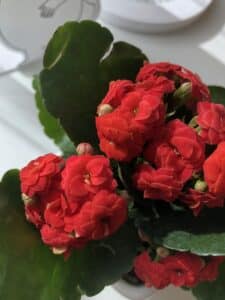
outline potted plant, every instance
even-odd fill
[[[225,230],[224,212],[225,186],[225,167],[224,163],[225,145],[225,93],[223,88],[206,86],[197,75],[184,67],[168,63],[150,63],[145,55],[137,48],[124,42],[113,42],[113,37],[109,30],[92,21],[68,22],[58,29],[48,44],[43,61],[43,70],[34,80],[39,118],[47,135],[60,147],[61,155],[47,154],[35,159],[20,170],[12,170],[6,173],[0,185],[0,299],[35,300],[80,299],[82,295],[92,296],[98,294],[105,286],[114,284],[122,278],[136,284],[144,284],[149,288],[163,289],[171,284],[191,291],[198,300],[223,299],[225,292],[224,284]]]

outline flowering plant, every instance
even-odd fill
[[[82,294],[93,296],[128,273],[147,286],[161,289],[171,285],[191,289],[198,300],[219,300],[225,298],[225,220],[224,216],[225,184],[225,93],[223,88],[206,86],[196,74],[181,66],[168,63],[150,63],[142,52],[133,46],[123,42],[114,43],[111,51],[107,52],[113,41],[111,32],[90,20],[79,23],[73,22],[68,23],[58,29],[49,43],[44,58],[44,69],[34,80],[39,117],[46,133],[61,148],[61,155],[47,154],[33,160],[19,171],[11,170],[3,177],[0,187],[0,229],[1,233],[0,252],[0,299],[8,300],[17,299],[51,300],[60,299],[80,299]]]

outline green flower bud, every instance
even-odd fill
[[[30,197],[23,193],[22,195],[22,199],[24,203],[25,206],[32,204],[35,202],[35,199]]]
[[[194,189],[200,192],[205,192],[207,189],[207,184],[206,182],[201,180],[197,180],[195,184]]]
[[[163,247],[158,247],[156,250],[156,254],[157,252],[158,257],[163,258],[165,258],[169,256],[170,255],[170,251],[167,249]]]
[[[192,95],[192,83],[190,82],[185,82],[187,83],[183,83],[174,93],[174,95],[173,95],[176,100],[178,105],[180,106],[186,103],[186,101],[188,101]]]
[[[114,110],[112,106],[108,104],[103,104],[99,106],[97,111],[97,115],[100,116],[106,115],[107,114],[113,112],[113,110]]]

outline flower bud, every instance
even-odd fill
[[[30,197],[23,193],[22,195],[22,199],[24,203],[25,206],[32,204],[35,202],[35,199]]]
[[[170,255],[170,251],[167,249],[163,247],[158,247],[156,250],[157,255],[161,258],[165,258],[169,256]]]
[[[112,106],[108,104],[103,104],[99,105],[99,106],[97,110],[97,114],[98,116],[102,116],[107,114],[113,112],[113,110],[114,110]]]
[[[67,250],[67,248],[54,248],[56,247],[52,248],[52,250],[53,254],[57,255],[61,255],[65,253]]]
[[[138,232],[139,238],[142,240],[140,241],[146,242],[150,244],[151,242],[150,238],[141,230],[139,228]]]
[[[87,143],[81,143],[76,147],[76,151],[78,155],[91,154],[95,153],[94,152],[94,149],[91,144]]]
[[[195,184],[194,189],[200,192],[203,192],[207,190],[207,184],[206,182],[201,180],[197,180]]]
[[[179,106],[183,104],[185,104],[186,101],[189,100],[192,94],[192,84],[191,82],[188,82],[184,83],[176,90],[174,94],[174,98],[179,101],[179,103],[178,101]]]

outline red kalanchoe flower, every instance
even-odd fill
[[[200,276],[199,280],[203,282],[210,281],[208,282],[215,281],[219,275],[219,269],[220,265],[224,262],[225,258],[223,257],[210,257],[210,260],[206,263],[205,267],[201,270],[200,275]]]
[[[124,96],[129,92],[133,90],[135,86],[133,82],[128,80],[119,80],[115,81],[112,81],[110,84],[109,89],[106,95],[101,104],[107,104],[111,105],[114,109],[118,107],[121,103],[123,99]]]
[[[118,111],[118,113],[125,116],[129,120],[130,126],[130,132],[138,132],[143,135],[144,139],[147,140],[151,138],[155,133],[158,128],[163,125],[165,117],[165,106],[161,98],[157,96],[152,95],[144,94],[140,92],[132,92],[127,95],[124,99]]]
[[[203,168],[204,174],[204,178],[208,185],[209,192],[213,193],[217,197],[225,197],[225,142],[223,142],[218,145],[216,150],[208,157],[204,163]]]
[[[127,204],[126,200],[114,193],[107,191],[101,191],[96,194],[92,200],[84,204],[78,216],[74,220],[74,229],[77,236],[90,240],[99,240],[107,237],[111,235],[118,230],[121,226],[126,220],[127,216]]]
[[[186,182],[191,177],[194,172],[201,170],[203,163],[205,159],[205,147],[203,142],[194,129],[188,126],[180,120],[176,119],[176,120],[171,121],[166,125],[165,129],[161,131],[161,137],[159,136],[155,142],[150,142],[145,151],[144,157],[150,162],[154,163],[158,168],[170,168],[174,169],[178,177],[182,182]]]
[[[147,251],[140,254],[140,255],[135,258],[134,265],[134,269],[135,273],[140,280],[143,281],[146,287],[152,287],[152,286],[158,289],[162,289],[168,286],[170,282],[168,274],[165,272],[166,270],[164,265],[156,262],[153,262]]]
[[[77,201],[78,202],[84,202],[99,191],[105,189],[110,191],[114,191],[117,185],[116,181],[114,180],[112,171],[110,167],[110,163],[108,159],[103,156],[98,155],[94,156],[90,155],[82,155],[80,156],[71,156],[66,162],[66,164],[62,174],[62,187],[65,193],[66,197],[69,202]]]
[[[84,239],[75,237],[74,235],[66,232],[61,228],[52,228],[52,227],[48,225],[44,225],[41,229],[41,236],[44,243],[52,248],[53,252],[58,254],[62,254],[70,252],[72,248],[78,248],[76,249],[82,248],[86,245],[87,241]]]
[[[191,210],[193,210],[194,215],[197,216],[198,216],[204,206],[209,207],[207,208],[223,207],[224,205],[224,198],[218,197],[208,192],[201,192],[194,189],[189,189],[188,192],[182,194],[181,198],[179,199],[183,202],[187,205],[188,205]]]
[[[200,134],[204,141],[205,142],[213,145],[225,141],[225,109],[224,105],[211,103],[207,102],[200,102],[202,103],[198,103],[197,111],[198,113],[197,122],[201,129]]]
[[[170,202],[175,200],[179,195],[181,191],[183,186],[182,182],[177,179],[176,172],[172,169],[166,168],[162,168],[155,170],[151,166],[146,164],[143,164],[138,167],[136,172],[133,177],[134,185],[140,190],[144,192],[144,198],[158,200],[162,200]]]
[[[192,287],[196,286],[199,282],[199,275],[204,266],[204,261],[198,256],[193,254],[187,253],[177,253],[177,254],[170,256],[166,257],[159,262],[165,266],[165,271],[169,277],[169,279],[170,283],[178,287]]]
[[[32,197],[43,192],[46,192],[55,176],[59,174],[61,170],[63,162],[63,159],[53,154],[47,154],[36,159],[32,161],[25,167],[20,171],[21,189],[24,194],[30,197]]]
[[[96,118],[96,125],[98,134],[100,141],[100,147],[103,152],[110,158],[120,161],[129,161],[141,153],[144,143],[143,134],[137,130],[132,129],[131,122],[131,118],[130,114],[121,113],[114,111],[113,113],[105,115],[101,117]]]
[[[163,98],[163,96],[174,92],[175,90],[175,83],[171,80],[163,76],[159,76],[151,75],[147,79],[143,81],[137,82],[135,86],[135,90],[141,91],[149,95],[156,96]]]
[[[197,74],[192,73],[191,71],[181,66],[164,62],[159,63],[147,63],[142,67],[137,76],[137,81],[143,81],[147,80],[153,76],[164,76],[180,85],[186,82],[190,82],[192,85],[192,95],[187,105],[194,110],[196,101],[210,101],[211,98],[209,90],[207,86],[203,84],[203,83]]]

